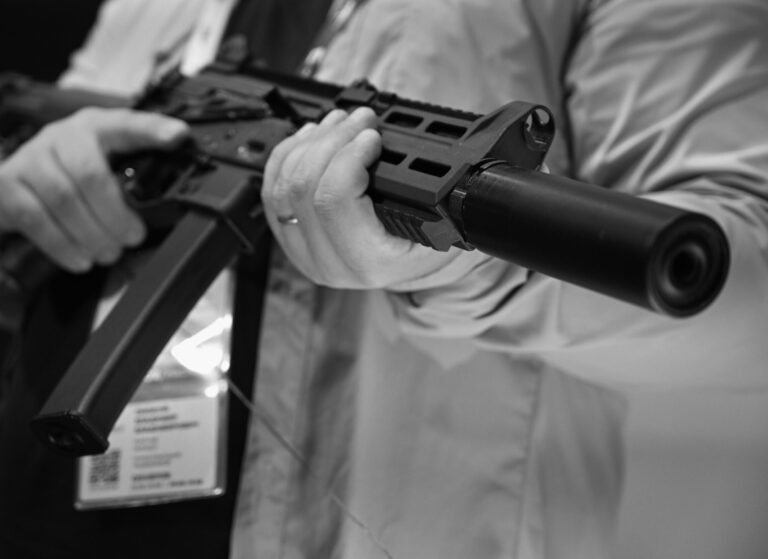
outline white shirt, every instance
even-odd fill
[[[547,161],[551,171],[708,213],[723,226],[731,243],[733,262],[727,286],[710,309],[687,321],[665,318],[540,275],[509,297],[525,276],[512,264],[480,259],[473,276],[413,293],[420,306],[394,293],[337,291],[313,287],[277,254],[267,294],[256,397],[275,425],[304,453],[308,466],[301,468],[253,417],[233,536],[233,557],[439,558],[608,559],[621,489],[623,400],[617,391],[649,387],[764,387],[768,347],[768,209],[761,198],[767,189],[768,45],[763,39],[768,13],[764,0],[703,1],[694,6],[686,0],[458,0],[370,0],[331,46],[319,78],[344,83],[365,75],[386,90],[444,105],[485,113],[514,98],[544,103],[554,109],[561,131]],[[193,30],[200,2],[112,0],[92,41],[77,57],[74,70],[65,78],[79,84],[135,92],[153,75],[157,54]],[[368,528],[364,530],[327,497],[330,487]],[[121,34],[111,53],[99,42]]]

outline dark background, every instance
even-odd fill
[[[103,0],[1,0],[0,5],[0,72],[16,71],[44,81],[54,81],[67,66],[71,52],[81,45],[96,17],[97,11]]]

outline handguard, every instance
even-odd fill
[[[264,167],[271,149],[304,123],[318,121],[333,108],[371,107],[376,113],[384,147],[380,159],[372,169],[369,191],[378,216],[391,233],[439,250],[476,249],[528,268],[664,314],[682,317],[701,311],[718,295],[728,271],[729,248],[721,228],[706,216],[538,171],[554,136],[554,122],[545,106],[513,102],[485,116],[402,99],[361,82],[345,87],[249,68],[234,69],[215,65],[194,77],[173,74],[147,92],[135,107],[179,117],[191,124],[193,141],[171,154],[143,154],[115,164],[129,201],[154,230],[164,231],[162,242],[63,377],[31,425],[41,439],[71,456],[105,452],[110,430],[162,348],[215,277],[266,230],[258,196]],[[0,118],[25,93],[0,86]]]

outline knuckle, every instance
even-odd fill
[[[284,179],[278,180],[272,192],[272,202],[277,205],[290,205],[301,200],[304,196],[307,190],[307,182],[299,175],[295,175],[288,179]]]
[[[290,197],[289,192],[291,187],[289,182],[282,176],[277,179],[273,188],[266,196],[268,202],[277,205],[279,205],[290,201]]]
[[[97,193],[100,189],[104,188],[106,183],[111,180],[111,173],[104,155],[96,149],[81,145],[79,146],[60,146],[57,150],[62,168],[73,184],[67,195],[73,196],[77,190],[87,196]]]
[[[56,215],[67,215],[72,211],[75,206],[76,194],[70,189],[62,187],[48,189],[45,194],[45,200],[51,211]]]
[[[343,144],[340,141],[340,133],[328,132],[317,139],[311,153],[316,158],[326,160],[331,160],[338,151],[343,148]]]
[[[45,221],[44,217],[38,209],[26,204],[18,203],[11,204],[7,213],[8,221],[10,228],[27,234],[30,234],[42,228]]]
[[[299,172],[294,175],[293,179],[290,183],[290,187],[287,193],[292,203],[298,203],[305,199],[312,190],[314,182],[313,183],[312,174],[305,169],[300,169]]]
[[[334,212],[338,211],[340,205],[343,201],[343,199],[337,192],[324,189],[318,189],[313,198],[313,206],[316,213],[320,216],[329,216],[334,214]]]
[[[316,172],[312,164],[306,158],[298,157],[291,157],[292,153],[287,159],[283,167],[283,172],[276,185],[275,194],[281,201],[297,202],[303,199],[313,186],[314,178]]]
[[[87,197],[94,196],[106,187],[110,177],[105,167],[101,165],[101,160],[93,157],[84,157],[77,161],[77,182],[79,190]]]

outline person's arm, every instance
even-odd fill
[[[108,161],[109,155],[144,149],[170,148],[187,135],[188,127],[183,122],[159,115],[121,109],[87,109],[47,126],[0,164],[0,232],[16,232],[26,237],[63,268],[82,273],[95,264],[110,264],[120,256],[124,248],[136,245],[144,239],[145,231],[140,219],[125,203]]]
[[[85,89],[126,97],[139,96],[151,81],[158,79],[180,62],[196,24],[206,4],[222,4],[205,0],[166,0],[159,2],[152,0],[104,0],[99,9],[98,17],[83,45],[72,55],[69,66],[57,80],[61,87]]]

